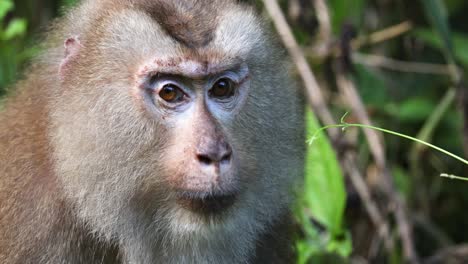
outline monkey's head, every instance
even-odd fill
[[[293,181],[301,175],[303,154],[302,107],[295,87],[291,81],[283,54],[273,42],[253,10],[230,1],[165,1],[122,0],[118,1],[86,1],[66,18],[65,26],[50,38],[56,41],[52,49],[57,58],[48,61],[57,71],[57,88],[53,86],[51,128],[57,176],[79,217],[97,231],[112,236],[118,236],[119,232],[163,232],[175,234],[230,232],[234,234],[239,227],[253,234],[263,228],[287,207]]]

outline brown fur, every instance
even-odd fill
[[[8,101],[6,109],[0,116],[0,224],[0,262],[5,263],[70,263],[74,261],[78,263],[88,263],[97,259],[107,260],[101,263],[115,263],[118,257],[117,253],[107,253],[115,250],[111,244],[105,245],[96,242],[73,216],[53,172],[50,145],[47,138],[48,134],[47,106],[45,95],[41,93],[41,89],[33,89],[28,91],[22,90],[13,98]],[[35,81],[35,87],[42,87],[45,82],[44,77],[31,75],[30,79]],[[108,247],[105,251],[103,247]]]
[[[288,209],[291,199],[291,189],[302,173],[303,145],[302,108],[297,89],[290,79],[284,56],[251,9],[227,0],[170,0],[87,0],[56,25],[49,35],[44,52],[30,69],[26,79],[18,83],[14,94],[10,95],[0,113],[0,263],[292,263],[293,250]],[[193,70],[196,76],[187,77],[198,97],[211,75],[220,73],[239,63],[247,64],[249,73],[241,81],[243,89],[238,101],[220,106],[197,101],[189,121],[163,109],[147,93],[147,77],[161,70]],[[213,183],[214,192],[234,191],[238,194],[233,205],[217,216],[203,216],[189,212],[176,202],[176,190],[207,189]],[[211,172],[202,178],[204,172],[194,158],[197,151],[208,152],[228,144],[232,147],[233,157],[226,173]]]
[[[194,1],[175,1],[171,2],[161,1],[148,1],[141,3],[140,7],[146,12],[156,19],[161,26],[165,29],[168,34],[178,41],[191,48],[202,47],[208,44],[214,37],[214,32],[217,26],[217,13],[214,7],[219,6],[219,3],[213,3],[213,1],[203,0],[198,0]]]

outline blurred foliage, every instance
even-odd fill
[[[463,157],[463,126],[462,111],[450,95],[453,89],[463,86],[463,76],[466,71],[468,52],[468,19],[465,14],[468,9],[468,3],[464,1],[421,0],[417,1],[389,0],[385,1],[371,0],[348,1],[328,0],[333,45],[342,45],[344,36],[362,37],[385,29],[404,21],[412,21],[413,30],[382,42],[364,46],[357,51],[363,54],[374,54],[404,62],[414,62],[440,66],[445,64],[448,74],[439,74],[394,70],[389,70],[384,66],[373,66],[355,61],[349,71],[372,120],[375,125],[421,138]],[[411,224],[415,225],[414,236],[417,252],[421,259],[426,259],[443,248],[466,242],[468,234],[457,232],[454,226],[468,220],[468,214],[460,209],[468,198],[466,183],[441,179],[438,174],[447,172],[468,177],[465,165],[439,153],[421,147],[398,137],[384,135],[387,159],[396,187],[409,207]],[[330,192],[341,198],[341,191],[333,188],[331,183],[337,180],[336,171],[309,171],[314,162],[333,159],[321,148],[314,143],[307,159],[304,199],[314,200],[316,204],[302,203],[300,208],[308,215],[299,214],[303,232],[298,248],[301,262],[336,263],[336,259],[330,262],[325,256],[332,252],[321,246],[326,240],[324,234],[333,234],[332,228],[324,222],[323,211],[332,210],[341,217],[340,202],[331,198]],[[351,260],[361,257],[373,263],[403,263],[403,257],[400,247],[395,247],[392,253],[387,255],[382,248],[373,257],[369,257],[369,251],[374,246],[376,229],[371,224],[355,189],[347,183],[346,212],[342,232],[351,234],[352,248]],[[297,15],[292,12],[297,4],[303,9],[311,9],[314,14],[313,6],[307,0],[280,1],[298,40],[305,47],[312,47],[318,40],[319,22],[310,18],[310,10],[302,10]],[[382,179],[374,171],[375,164],[369,151],[369,147],[361,132],[350,129],[343,136],[355,144],[359,162],[374,199],[385,210],[382,188]],[[349,109],[335,83],[334,58],[317,59],[315,54],[307,53],[316,75],[321,81],[321,86],[326,88],[336,120]],[[416,220],[416,215],[427,223],[423,228]],[[309,183],[317,185],[317,189],[307,188]],[[388,219],[396,233],[394,219]],[[329,186],[316,179],[330,181]],[[316,156],[310,155],[311,151],[316,151]],[[309,129],[316,128],[308,124]],[[339,249],[333,252],[340,254]],[[314,197],[311,192],[321,198]],[[457,72],[457,65],[461,71]]]
[[[64,0],[60,1],[54,0],[0,0],[0,96],[6,92],[8,88],[16,80],[20,79],[22,70],[26,68],[31,59],[40,52],[37,41],[41,39],[40,34],[46,29],[51,19],[60,15],[64,7],[71,6],[77,2],[76,0]]]
[[[6,19],[7,14],[14,9],[14,3],[10,0],[2,0],[0,3],[0,73],[0,95],[5,92],[5,87],[15,79],[20,65],[28,58],[27,52],[20,52],[25,33],[26,33],[27,23],[25,19],[17,18]]]
[[[451,89],[461,89],[468,64],[468,2],[463,0],[424,0],[416,1],[394,0],[327,0],[331,21],[332,45],[341,46],[344,36],[362,37],[377,32],[404,21],[409,21],[414,25],[411,31],[378,43],[362,46],[357,52],[364,54],[373,54],[405,62],[414,62],[449,66],[449,74],[419,73],[397,69],[390,70],[383,65],[375,66],[354,60],[348,69],[370,116],[375,125],[413,136],[423,137],[428,141],[463,157],[463,118],[462,111],[455,101],[447,105],[443,100]],[[363,204],[352,185],[346,180],[348,172],[342,171],[336,158],[344,151],[332,146],[323,132],[312,145],[308,145],[305,171],[306,177],[295,210],[300,229],[297,242],[300,263],[337,263],[363,259],[371,263],[403,263],[400,240],[390,253],[386,254],[382,244],[375,246],[376,229],[369,220]],[[439,178],[439,173],[445,172],[467,177],[466,166],[444,155],[424,148],[420,149],[412,143],[398,137],[383,135],[386,148],[387,162],[394,178],[395,186],[409,207],[411,222],[414,226],[414,238],[417,252],[421,258],[425,259],[448,247],[465,243],[468,239],[468,233],[459,231],[468,221],[468,213],[462,209],[468,201],[467,183]],[[63,14],[63,7],[73,5],[76,0],[0,0],[0,95],[17,79],[22,78],[19,74],[38,50],[34,42],[52,19]],[[301,0],[279,0],[296,37],[306,51],[320,41],[317,35],[319,23],[313,5],[313,1]],[[349,129],[343,135],[353,146],[346,146],[356,153],[358,164],[372,193],[372,198],[386,214],[392,202],[382,199],[382,177],[375,173],[375,163],[370,153],[368,144],[360,131]],[[327,95],[329,105],[337,120],[349,109],[337,86],[333,63],[340,58],[316,58],[314,53],[306,52],[312,67]],[[320,126],[312,113],[307,113],[307,132],[309,136]],[[391,218],[390,222],[395,233],[395,219]],[[255,0],[256,6],[262,8],[261,0]]]
[[[465,45],[468,43],[468,35],[463,33],[457,33],[452,33],[450,38],[454,46],[453,51],[453,55],[455,59],[466,67],[468,64],[468,50]],[[443,40],[437,36],[433,31],[427,28],[421,28],[414,31],[414,36],[423,41],[432,47],[440,50],[444,48]]]

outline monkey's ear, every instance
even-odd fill
[[[63,80],[65,73],[66,75],[67,67],[73,59],[74,58],[78,55],[80,49],[81,49],[82,45],[78,37],[79,36],[68,37],[64,42],[64,46],[65,50],[64,53],[64,57],[60,65],[59,72],[60,78],[62,78]]]

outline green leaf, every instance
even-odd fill
[[[446,8],[444,4],[441,0],[421,0],[427,18],[431,23],[441,39],[443,44],[443,50],[447,59],[449,63],[453,62],[454,60],[453,44],[450,30],[448,22],[448,17]]]
[[[76,4],[76,0],[62,0],[62,5],[66,7],[68,7],[72,6]]]
[[[448,11],[449,15],[450,14],[454,13],[462,9],[465,3],[465,0],[444,0],[444,2]]]
[[[330,0],[326,3],[328,3],[330,12],[333,31],[335,33],[339,33],[344,23],[348,22],[349,23],[353,23],[358,29],[361,22],[363,15],[363,13],[366,2],[365,0],[355,0],[351,1],[335,0]]]
[[[384,79],[373,69],[369,67],[361,65],[355,64],[355,80],[358,85],[359,92],[365,104],[368,106],[379,108],[383,107],[388,100],[387,85]]]
[[[350,237],[343,228],[343,221],[346,197],[344,183],[344,179],[334,151],[327,138],[323,132],[315,133],[320,129],[320,125],[311,111],[307,111],[306,117],[307,133],[309,140],[315,135],[319,137],[307,146],[307,150],[303,191],[299,197],[297,206],[295,212],[302,229],[305,238],[297,242],[298,263],[308,263],[314,256],[322,254],[326,252],[337,254],[347,258],[351,252],[351,241]],[[316,227],[312,222],[311,217],[325,227],[327,232],[319,232]]]
[[[432,112],[436,105],[436,104],[427,98],[421,97],[414,97],[416,98],[411,98],[404,101],[397,105],[393,104],[387,105],[385,110],[389,114],[393,116],[393,118],[404,122],[411,122],[422,121],[426,119]]]
[[[412,190],[411,185],[411,178],[405,170],[401,167],[397,165],[395,165],[392,169],[392,174],[394,179],[395,185],[400,194],[401,192],[405,198],[410,197],[411,191]]]
[[[344,237],[343,239],[338,240],[334,239],[329,242],[327,246],[327,250],[330,252],[335,252],[339,255],[344,257],[350,255],[352,251],[352,243],[351,236],[349,232],[347,232]]]
[[[465,48],[468,46],[468,35],[458,32],[452,32],[452,36],[454,47],[454,55],[456,60],[460,62],[466,66],[468,66],[468,49]],[[426,43],[432,47],[443,51],[444,48],[442,40],[430,29],[426,28],[422,28],[414,30],[413,35]]]
[[[320,133],[318,139],[308,146],[307,150],[304,187],[304,201],[306,206],[310,209],[313,216],[316,220],[326,227],[329,232],[333,235],[339,235],[343,234],[343,217],[345,205],[346,194],[341,170],[333,149],[324,134]],[[311,112],[309,112],[306,119],[308,136],[311,137],[316,130],[319,129],[319,124]]]
[[[2,20],[8,12],[12,10],[14,7],[13,1],[12,3],[11,0],[0,0],[0,20]]]
[[[25,19],[20,19],[16,18],[11,21],[8,25],[2,37],[5,40],[9,40],[19,36],[21,36],[25,34],[27,27],[27,23]]]
[[[297,252],[297,263],[300,264],[304,264],[308,263],[308,260],[314,255],[319,253],[320,252],[320,248],[314,247],[315,246],[308,243],[306,242],[308,241],[300,240],[302,241],[298,241],[296,246]]]

